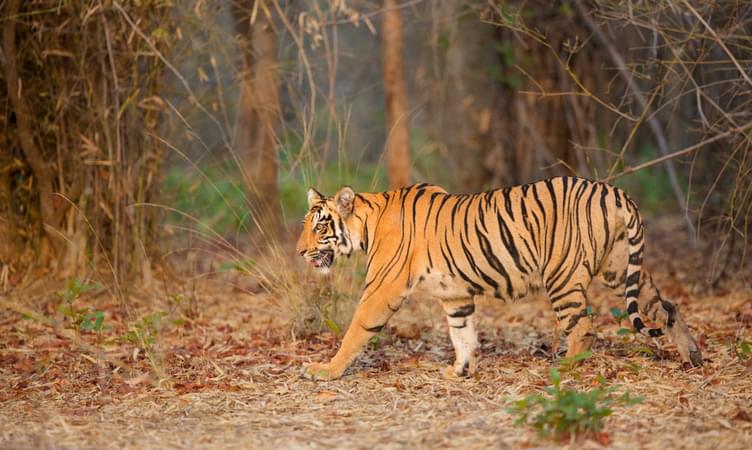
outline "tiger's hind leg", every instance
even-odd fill
[[[464,299],[444,300],[440,301],[446,314],[449,327],[449,332],[455,352],[456,358],[454,364],[445,369],[443,375],[447,378],[468,377],[474,374],[477,364],[476,353],[476,349],[478,345],[477,336],[474,324],[475,308],[474,302],[472,298],[462,298]]]
[[[578,281],[571,282],[554,292],[549,291],[548,295],[553,307],[557,320],[557,329],[567,337],[567,348],[566,357],[569,358],[589,350],[595,338],[592,317],[588,314],[587,305],[587,297],[585,293],[589,281],[587,276],[581,276]]]
[[[649,273],[642,267],[640,286],[640,291],[637,302],[641,316],[658,324],[663,331],[677,347],[683,361],[695,366],[703,365],[701,352],[686,323],[673,303],[662,298]],[[625,292],[625,283],[628,254],[626,240],[615,241],[614,246],[597,277],[601,283],[613,290],[616,295],[623,299]]]

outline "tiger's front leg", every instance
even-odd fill
[[[364,293],[362,298],[356,310],[339,349],[333,358],[327,363],[313,363],[306,366],[303,377],[313,380],[332,380],[340,378],[360,352],[363,347],[374,335],[382,330],[390,318],[399,308],[405,298],[397,295],[380,295]]]

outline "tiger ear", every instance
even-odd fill
[[[311,187],[308,188],[307,195],[308,207],[311,208],[316,204],[325,200],[325,196],[324,196],[315,189]]]
[[[344,186],[336,193],[335,198],[335,202],[338,211],[341,217],[348,217],[352,213],[355,194],[352,188],[348,186]]]

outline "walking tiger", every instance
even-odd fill
[[[349,187],[343,187],[332,197],[326,197],[313,189],[308,190],[308,209],[296,251],[320,271],[329,272],[335,257],[348,256],[359,249],[367,253],[367,272],[364,291],[340,348],[329,363],[307,365],[304,375],[312,379],[327,380],[339,378],[371,337],[383,329],[389,319],[410,296],[433,297],[440,301],[446,315],[457,360],[445,369],[446,377],[470,376],[476,369],[477,334],[474,325],[475,297],[482,295],[507,300],[518,299],[540,289],[550,298],[560,331],[567,337],[567,357],[589,350],[594,338],[592,318],[587,312],[586,291],[594,277],[625,298],[629,319],[636,331],[654,338],[667,333],[684,361],[696,366],[703,364],[700,350],[674,304],[662,298],[642,263],[644,250],[644,227],[636,204],[620,189],[607,184],[574,177],[558,177],[547,180],[475,194],[451,194],[436,185],[420,184],[384,193],[356,193]],[[659,324],[658,328],[646,328],[641,315]]]

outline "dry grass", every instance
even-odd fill
[[[269,299],[262,294],[251,294],[253,282],[241,288],[226,274],[206,278],[194,290],[200,313],[190,319],[173,307],[167,319],[184,318],[185,324],[164,326],[153,353],[166,375],[159,381],[151,362],[131,345],[107,341],[125,331],[114,302],[101,292],[81,301],[104,308],[113,327],[100,338],[86,333],[80,339],[103,350],[101,355],[78,352],[70,341],[55,336],[47,327],[2,311],[0,322],[0,448],[189,448],[446,447],[459,448],[565,446],[588,449],[603,445],[592,440],[558,443],[540,439],[532,430],[514,427],[506,408],[509,398],[516,398],[545,386],[552,360],[546,350],[551,340],[552,314],[540,299],[508,306],[486,300],[480,304],[482,353],[478,376],[458,383],[443,380],[438,371],[454,357],[438,305],[413,302],[397,315],[380,343],[370,347],[341,381],[313,383],[299,378],[303,363],[330,358],[339,341],[329,332],[297,340],[289,335],[289,316],[268,309]],[[637,344],[623,341],[607,310],[622,303],[598,288],[592,291],[600,335],[591,358],[578,369],[579,379],[565,382],[585,390],[599,373],[617,386],[644,397],[643,403],[627,408],[617,408],[604,429],[612,448],[749,448],[752,443],[752,363],[739,359],[730,348],[736,338],[752,339],[752,289],[741,280],[729,282],[724,292],[706,293],[692,287],[692,263],[698,256],[665,239],[657,250],[654,238],[648,262],[663,293],[677,301],[704,348],[704,368],[684,370],[673,347],[665,341],[639,341],[650,346],[657,357],[630,354]],[[59,286],[43,286],[28,305],[48,314],[55,308],[52,293]],[[152,292],[150,302],[165,302],[166,292]],[[106,357],[123,365],[97,364]],[[676,232],[677,223],[665,233],[666,238]]]

